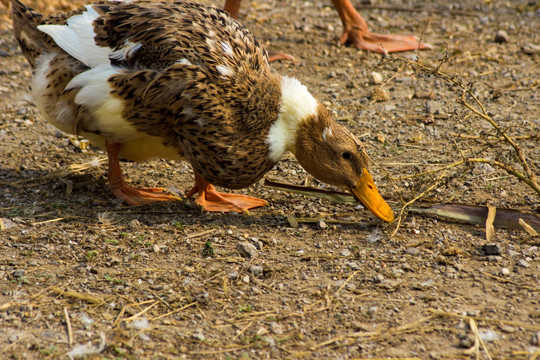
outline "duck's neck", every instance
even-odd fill
[[[317,101],[309,92],[305,86],[300,83],[297,79],[291,77],[283,76],[281,79],[281,97],[279,114],[277,119],[271,127],[268,135],[266,141],[269,147],[269,155],[272,160],[276,162],[281,158],[286,151],[290,151],[294,153],[298,130],[303,121],[308,121],[316,116],[319,105]]]

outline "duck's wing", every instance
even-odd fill
[[[67,17],[63,16],[45,17],[37,28],[50,36],[59,47],[91,68],[106,64],[133,69],[147,68],[162,70],[176,63],[194,64],[211,73],[220,76],[229,69],[245,66],[257,71],[266,70],[268,66],[267,54],[253,35],[237,22],[231,18],[222,10],[201,5],[181,2],[167,3],[140,1],[135,3],[116,1],[91,4]]]

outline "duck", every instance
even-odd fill
[[[417,37],[410,35],[380,34],[376,33],[370,31],[366,22],[349,0],[332,0],[332,3],[340,18],[343,26],[343,32],[339,40],[339,45],[350,44],[354,47],[359,49],[382,54],[415,50],[432,49],[431,44],[420,42]],[[223,7],[233,18],[238,19],[240,9],[242,0],[226,0]],[[272,52],[270,61],[283,60],[294,60],[293,56],[279,52]]]
[[[392,210],[379,193],[368,168],[368,157],[362,144],[342,125],[333,120],[330,111],[312,96],[306,87],[296,78],[275,73],[271,69],[267,52],[251,32],[221,9],[188,2],[131,1],[109,1],[94,3],[71,12],[47,16],[40,14],[17,0],[11,0],[14,35],[33,72],[31,93],[33,101],[46,120],[62,131],[82,136],[106,151],[108,158],[108,183],[113,195],[130,206],[181,199],[162,188],[139,188],[128,185],[122,174],[119,160],[145,161],[157,158],[190,162],[196,182],[186,194],[188,198],[197,194],[195,201],[204,211],[249,213],[250,209],[268,205],[265,200],[242,194],[219,192],[215,186],[231,189],[245,188],[260,180],[287,152],[291,152],[306,171],[322,182],[347,189],[369,210],[383,221],[390,222],[394,219]]]

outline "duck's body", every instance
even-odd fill
[[[298,146],[300,137],[311,136],[305,128],[320,127],[317,142],[330,142],[321,138],[323,130],[344,137],[335,141],[354,148],[359,163],[355,171],[362,173],[367,164],[362,151],[357,149],[351,134],[331,119],[329,114],[297,80],[271,72],[267,54],[252,34],[221,10],[183,2],[173,3],[141,1],[134,3],[116,1],[97,3],[68,14],[46,17],[13,0],[14,31],[23,52],[34,69],[32,91],[35,103],[50,122],[61,130],[86,137],[109,153],[109,183],[115,195],[130,204],[175,199],[159,189],[135,189],[124,184],[117,157],[139,161],[155,158],[187,160],[194,167],[196,183],[190,194],[199,192],[198,202],[208,210],[241,211],[266,204],[263,200],[237,195],[217,193],[209,183],[229,188],[242,188],[254,183],[270,170],[286,151],[292,151],[308,172],[314,159]],[[328,182],[343,186],[354,187],[358,179],[347,185],[333,181]],[[329,180],[327,174],[319,175],[316,169],[313,176]]]

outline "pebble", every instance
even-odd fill
[[[504,30],[498,30],[495,35],[494,40],[497,43],[506,43],[509,41],[509,37],[508,33]]]
[[[276,322],[271,322],[270,325],[270,327],[273,333],[280,335],[283,334],[283,326]]]
[[[250,239],[251,241],[259,251],[261,248],[262,250],[263,244],[259,239],[255,237],[251,237]]]
[[[459,340],[458,347],[467,349],[472,347],[474,345],[475,341],[474,336],[470,334],[465,333],[461,333],[457,336],[459,336]]]
[[[263,341],[267,343],[270,347],[275,347],[276,345],[274,338],[273,338],[269,336],[266,336],[262,338]]]
[[[10,54],[7,52],[3,50],[0,50],[0,57],[8,57]]]
[[[508,325],[501,325],[500,327],[501,331],[505,332],[506,333],[514,333],[516,330],[516,328],[512,326]]]
[[[530,44],[526,44],[522,47],[522,51],[527,54],[540,54],[540,45],[529,43]]]
[[[383,78],[381,74],[377,72],[371,72],[369,76],[369,82],[372,84],[378,85],[382,83],[383,82]]]
[[[13,271],[12,276],[15,278],[20,278],[25,276],[25,270],[23,269],[17,269]]]
[[[317,227],[320,229],[326,229],[327,227],[327,225],[323,219],[318,219],[317,222]]]
[[[130,221],[128,225],[128,228],[131,230],[136,230],[140,229],[141,225],[139,221],[137,219],[133,219],[135,220]]]
[[[510,270],[507,268],[505,267],[501,269],[501,274],[506,276],[509,275],[510,275]]]
[[[535,333],[534,333],[531,338],[531,344],[534,346],[540,346],[540,331]]]
[[[486,342],[490,342],[498,340],[500,337],[500,335],[496,332],[490,329],[485,329],[487,330],[483,330],[479,331],[479,335],[482,340]]]
[[[373,244],[377,242],[381,239],[381,233],[377,229],[375,230],[367,236],[367,241],[371,244]]]
[[[501,255],[501,251],[498,245],[496,244],[484,244],[482,247],[482,251],[483,251],[485,255]]]
[[[148,319],[146,317],[142,317],[134,320],[128,324],[128,327],[137,330],[144,330],[148,328],[150,326],[149,323]]]
[[[204,335],[202,334],[202,330],[198,329],[196,333],[194,334],[193,335],[194,338],[199,340],[200,341],[205,341],[206,339]]]
[[[427,113],[432,114],[443,114],[444,112],[442,103],[438,101],[427,101],[426,104],[425,108]]]
[[[511,249],[507,250],[507,255],[511,257],[515,257],[519,255],[519,253],[513,250],[509,250]]]
[[[250,268],[250,270],[255,276],[260,277],[263,275],[263,266],[257,265],[252,265]]]
[[[348,249],[343,249],[340,253],[341,256],[348,257],[352,255],[351,251]]]
[[[239,242],[236,247],[237,251],[243,256],[247,258],[253,258],[257,256],[258,254],[256,247],[252,244],[244,241],[245,242]]]
[[[525,261],[527,260],[522,259],[520,260],[518,260],[516,264],[517,264],[517,266],[524,268],[529,268],[530,266],[529,262]]]
[[[420,251],[419,250],[419,249],[414,247],[410,247],[405,250],[405,253],[409,255],[418,255]]]
[[[5,218],[0,218],[0,224],[1,224],[0,228],[1,230],[8,229],[15,227],[16,225],[12,220]]]
[[[375,283],[380,283],[385,279],[383,275],[382,274],[378,274],[376,275],[372,278],[372,281]]]

